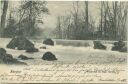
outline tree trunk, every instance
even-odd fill
[[[117,2],[113,2],[113,11],[114,15],[113,20],[114,21],[113,24],[114,25],[113,28],[113,34],[116,41],[117,39],[117,3],[119,2],[115,1]]]
[[[88,17],[88,1],[85,1],[86,10],[85,8],[86,16],[86,25],[87,31],[88,29],[89,25],[88,27],[89,22]]]
[[[103,2],[101,2],[101,19],[100,23],[101,21],[100,26],[100,30],[99,30],[101,33],[101,37],[103,40]]]
[[[1,25],[0,32],[0,36],[3,37],[4,30],[5,26],[6,18],[8,6],[8,1],[4,1],[3,8],[3,12],[1,16]]]
[[[88,37],[89,29],[89,22],[88,9],[88,1],[85,1],[85,27],[83,28],[85,28],[83,32],[83,39],[88,39],[89,35]]]

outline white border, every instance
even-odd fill
[[[36,1],[123,1],[128,1],[128,0],[36,0]],[[21,0],[8,0],[11,1],[23,1]],[[33,0],[30,1],[35,1]],[[1,1],[3,0],[0,0]]]

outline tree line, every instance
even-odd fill
[[[102,1],[98,2],[99,7],[98,9],[100,12],[99,16],[100,18],[98,22],[94,19],[91,13],[93,13],[93,11],[90,12],[90,3],[92,3],[88,1],[84,1],[84,6],[81,7],[85,10],[83,10],[81,11],[80,3],[79,1],[76,1],[72,2],[72,10],[67,11],[69,12],[69,13],[62,16],[58,16],[57,18],[57,22],[56,27],[52,33],[53,33],[54,38],[61,39],[66,39],[85,40],[93,40],[97,39],[102,40],[127,40],[127,24],[128,2],[114,1],[110,2],[106,1]],[[1,1],[1,11],[2,9],[1,19],[0,36],[3,37],[14,37],[18,35],[23,35],[27,37],[32,37],[41,33],[42,33],[38,27],[37,27],[36,23],[42,23],[43,25],[43,21],[41,20],[38,19],[43,17],[41,16],[44,14],[49,14],[49,11],[47,7],[46,8],[47,2],[45,1],[31,1],[27,0],[21,1],[19,6],[20,7],[13,9],[17,11],[11,11],[9,12],[8,8],[9,8],[9,2],[8,0],[5,0]],[[15,12],[16,12],[17,18],[16,18],[13,16]],[[9,13],[9,17],[7,20],[7,15],[8,11]]]
[[[85,40],[93,40],[97,39],[104,40],[127,40],[127,28],[126,24],[127,24],[128,3],[126,2],[122,2],[114,1],[110,2],[104,1],[99,2],[100,8],[99,7],[100,13],[99,17],[100,17],[98,24],[96,24],[96,22],[89,13],[93,13],[93,11],[91,12],[89,12],[89,3],[91,3],[92,2],[85,1],[84,4],[83,9],[84,7],[84,11],[81,12],[79,6],[82,5],[78,3],[80,2],[73,2],[72,8],[74,9],[69,12],[71,13],[64,16],[58,16],[57,19],[57,24],[56,28],[53,33],[54,33],[55,38],[64,39],[68,39]]]

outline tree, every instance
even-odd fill
[[[71,11],[70,9],[70,14],[65,14],[65,16],[61,16],[61,18],[58,18],[61,20],[57,20],[59,24],[61,21],[61,26],[57,26],[56,31],[58,31],[57,35],[59,35],[64,39],[73,39],[77,40],[92,39],[93,37],[93,32],[95,23],[93,19],[92,17],[91,19],[91,14],[89,17],[88,12],[88,2],[84,2],[85,6],[82,7],[84,7],[84,11],[85,12],[81,11],[81,5],[80,7],[78,0],[77,2],[73,2],[72,9]],[[83,16],[82,14],[83,12]],[[58,23],[57,25],[59,25]],[[60,30],[62,31],[59,31]]]
[[[73,2],[73,11],[71,11],[71,12],[73,16],[74,21],[73,19],[74,23],[74,28],[73,35],[74,39],[77,39],[75,40],[79,39],[79,31],[78,33],[79,28],[78,23],[79,25],[79,2],[77,1],[78,2]]]
[[[20,16],[19,23],[19,29],[20,31],[23,27],[21,26],[26,25],[25,29],[24,30],[25,35],[29,36],[34,35],[35,30],[35,26],[34,28],[37,19],[42,16],[41,15],[41,14],[46,13],[48,14],[48,10],[46,6],[46,2],[44,1],[27,1],[27,0],[23,2],[20,7],[19,12]],[[26,24],[24,22],[25,20]]]
[[[86,16],[85,14],[86,19],[85,23],[86,23],[85,27],[87,28],[87,32],[89,27],[89,25],[88,27],[89,22],[88,9],[88,1],[85,1],[85,12]]]
[[[78,2],[73,2],[73,5],[71,10],[71,14],[67,15],[65,13],[65,16],[59,20],[57,21],[60,22],[61,22],[61,26],[58,26],[58,30],[61,31],[57,34],[62,36],[61,37],[62,39],[69,38],[67,39],[83,40],[94,39],[111,40],[126,40],[127,27],[126,24],[127,23],[128,3],[124,2],[112,1],[114,2],[104,2],[106,1],[99,2],[100,6],[100,12],[99,17],[100,15],[99,23],[95,24],[97,21],[91,15],[91,13],[93,13],[93,11],[91,12],[87,11],[89,10],[89,5],[88,1],[85,1],[84,4],[86,5],[82,6],[80,6],[80,3]],[[85,10],[81,12],[81,7]],[[96,31],[96,29],[97,27],[98,29],[98,31]],[[66,18],[71,17],[68,19]],[[98,27],[97,26],[98,24]]]
[[[102,30],[103,34],[103,37],[112,40],[112,39],[115,40],[119,40],[124,39],[126,34],[124,31],[124,28],[126,31],[126,26],[127,12],[128,4],[123,2],[119,2],[115,1],[116,2],[102,2],[103,8],[102,6],[103,10],[103,15],[102,19],[103,21],[102,23],[103,27],[102,25],[103,30],[102,28],[103,32]],[[122,35],[121,33],[121,31],[122,33],[123,31]],[[123,35],[123,34],[124,33],[125,35]]]
[[[7,25],[4,30],[3,33],[4,31],[3,36],[6,37],[14,37],[16,34],[17,25],[16,27],[16,21],[12,16],[12,12],[10,12],[9,19],[7,21]]]
[[[62,39],[62,29],[61,24],[62,26],[61,20],[61,16],[58,16],[57,19],[57,30],[56,34],[57,32],[57,37]]]
[[[4,0],[3,3],[3,12],[1,16],[1,26],[0,30],[1,38],[3,36],[3,32],[5,27],[6,18],[8,6],[8,0]]]

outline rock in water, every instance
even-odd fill
[[[119,51],[122,52],[127,52],[127,47],[125,46]]]
[[[17,57],[23,60],[34,59],[32,58],[28,58],[28,57],[24,55],[21,55]]]
[[[43,41],[43,44],[50,45],[54,46],[54,41],[51,39],[47,39]]]
[[[3,60],[4,59],[6,54],[6,50],[4,48],[0,48],[0,59]]]
[[[50,53],[52,52],[47,52],[43,55],[42,59],[45,60],[50,61],[57,60],[57,59],[54,54]]]
[[[124,47],[125,45],[126,44],[122,41],[119,41],[118,44],[119,47]]]
[[[123,52],[127,52],[127,48],[124,42],[122,41],[117,41],[119,42],[115,42],[113,48],[112,46],[112,51],[118,51]]]
[[[14,61],[13,56],[10,54],[6,54],[5,58],[2,60],[7,64],[12,64]]]
[[[34,44],[28,40],[24,37],[23,36],[19,36],[17,37],[12,39],[7,46],[7,48],[15,49],[16,48],[19,50],[25,50],[30,47],[34,47]]]
[[[0,63],[5,64],[14,64],[27,65],[26,63],[18,61],[16,58],[15,60],[11,54],[7,54],[5,49],[1,48],[0,49]]]
[[[30,58],[26,56],[21,54],[21,55],[17,57],[23,60],[33,59],[35,58]]]
[[[28,57],[24,55],[21,55],[17,57],[21,59],[24,60],[28,60]]]
[[[0,48],[0,54],[6,54],[6,50],[4,48]]]
[[[7,48],[15,49],[16,48],[19,50],[31,50],[31,52],[34,52],[38,50],[36,48],[35,50],[34,44],[30,41],[24,37],[23,36],[19,36],[17,37],[12,39],[7,46]]]
[[[114,47],[112,47],[112,51],[119,51],[120,49],[119,45],[118,47],[118,42],[114,42]]]
[[[40,47],[40,49],[47,49],[45,48],[47,47],[44,46]]]
[[[29,48],[25,51],[27,52],[31,52],[29,53],[34,52],[38,52],[39,50],[35,48]]]
[[[18,38],[13,38],[9,43],[7,46],[7,48],[15,49],[18,45]]]
[[[102,43],[99,42],[101,41],[93,41],[94,47],[94,49],[101,49],[105,50],[106,49],[106,45],[105,47]]]
[[[7,61],[12,61],[13,60],[13,56],[10,54],[6,54],[6,57]]]

